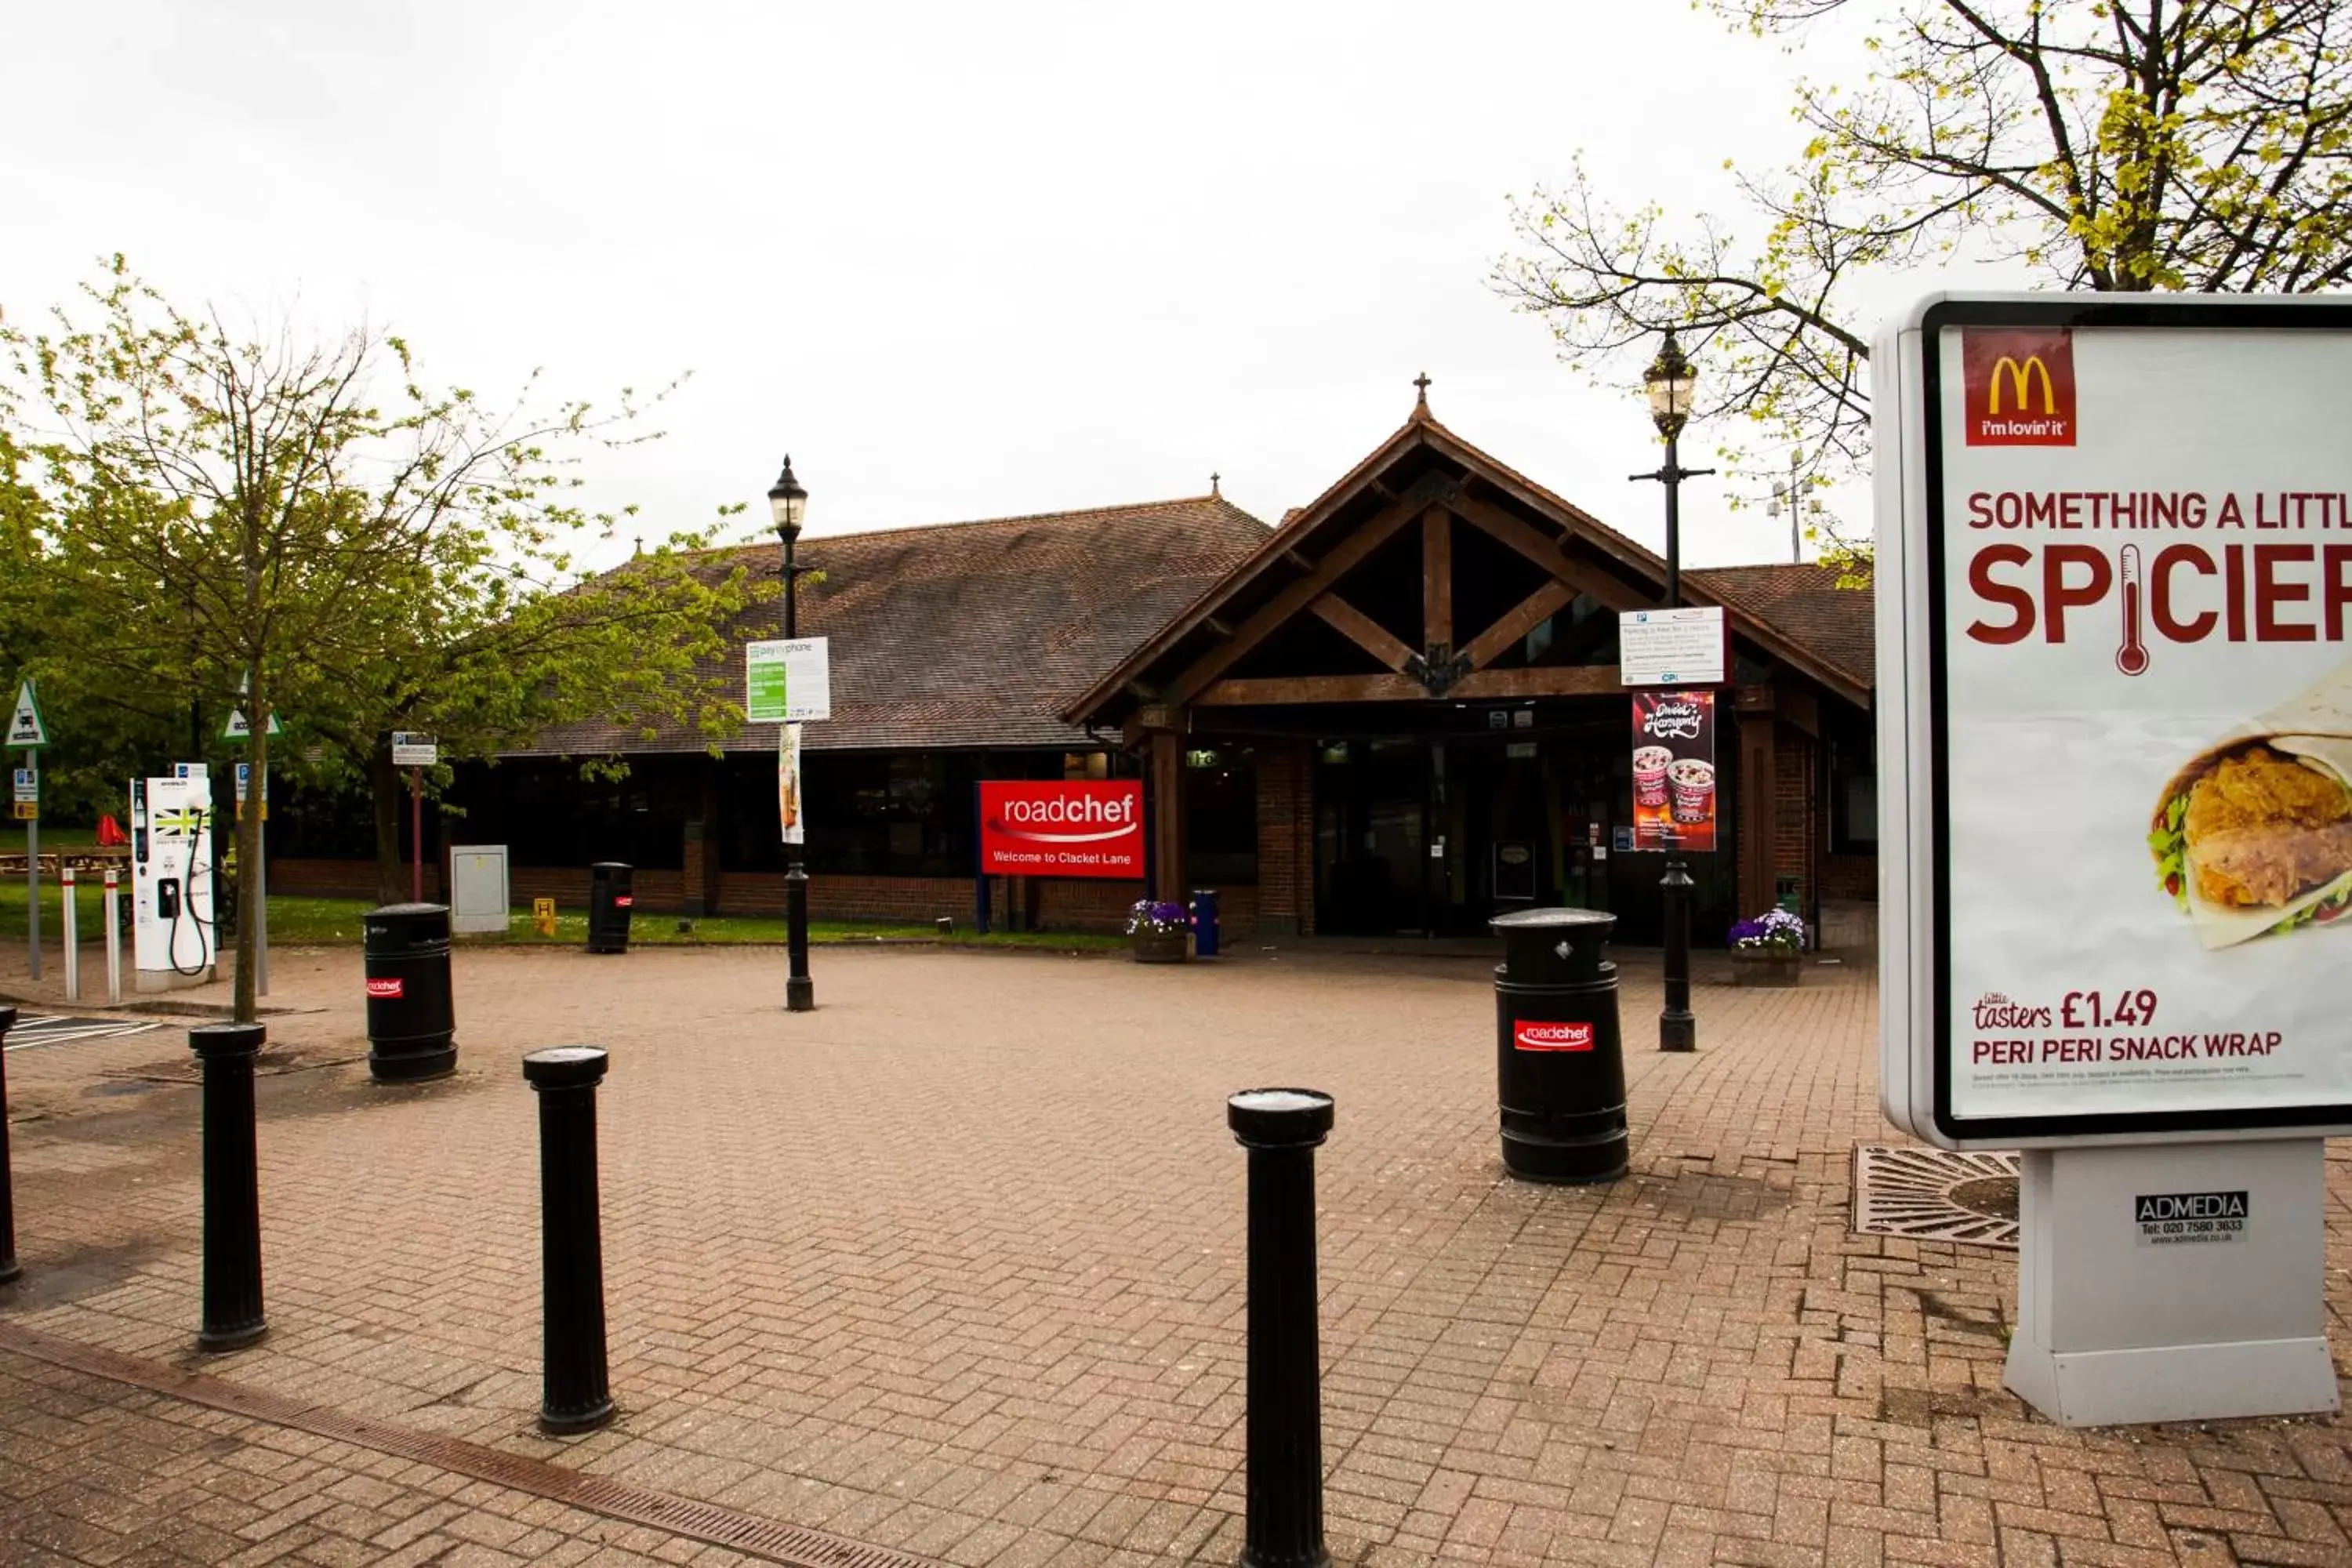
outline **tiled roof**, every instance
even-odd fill
[[[1769,626],[1866,691],[1874,686],[1874,599],[1871,586],[1839,587],[1840,572],[1814,563],[1786,563],[1699,570],[1688,574],[1689,582],[1759,623]]]
[[[1087,745],[1083,731],[1056,717],[1063,705],[1222,577],[1269,535],[1265,523],[1214,496],[1000,520],[802,538],[796,559],[824,575],[821,584],[803,578],[797,605],[800,634],[829,637],[834,717],[804,731],[811,751]],[[685,725],[664,728],[649,737],[629,727],[593,721],[551,729],[509,756],[700,751],[707,742]],[[736,622],[726,676],[740,687],[742,642],[781,637],[782,603],[757,605]],[[773,574],[778,546],[769,542],[712,553],[713,563]],[[775,743],[772,725],[748,725],[723,744],[730,750],[769,750]]]

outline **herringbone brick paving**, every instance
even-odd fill
[[[1667,1058],[1645,1047],[1657,989],[1639,964],[1625,989],[1635,1172],[1608,1189],[1536,1189],[1502,1179],[1495,1152],[1492,1004],[1479,963],[1249,952],[1210,967],[913,950],[819,952],[820,1012],[784,1016],[778,953],[654,950],[609,960],[537,952],[459,955],[460,1078],[425,1089],[380,1089],[349,1064],[264,1079],[260,1099],[270,1339],[206,1367],[232,1379],[973,1567],[1234,1558],[1241,1507],[1243,1158],[1223,1129],[1223,1095],[1253,1083],[1308,1083],[1338,1097],[1339,1124],[1319,1162],[1328,1507],[1335,1552],[1363,1563],[2352,1563],[2352,1450],[2336,1420],[2081,1434],[2050,1427],[1999,1389],[2012,1256],[1848,1234],[1852,1143],[1890,1138],[1874,1108],[1874,992],[1866,970],[1814,969],[1793,993],[1700,987],[1701,1052]],[[64,1337],[168,1360],[187,1354],[197,1302],[194,1093],[101,1078],[184,1054],[156,1036],[11,1053],[23,1283],[0,1295],[0,1313]],[[610,1045],[603,1172],[616,1427],[562,1446],[537,1436],[536,1129],[520,1054],[577,1039]],[[326,1007],[272,1021],[272,1041],[330,1059],[359,1050],[354,954],[278,954],[277,1001]],[[2328,1164],[2332,1331],[2343,1343],[2352,1172]]]

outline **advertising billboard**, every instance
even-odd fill
[[[2352,585],[2352,453],[2341,426],[2352,400],[2352,307],[2309,300],[2102,295],[1934,299],[1915,309],[1873,355],[1876,401],[1884,1099],[1897,1124],[1948,1146],[2342,1129],[2352,1124],[2352,1055],[2343,1025],[2352,970],[2352,662],[2345,637]]]
[[[1715,693],[1710,690],[1659,690],[1635,692],[1633,697],[1633,847],[1636,849],[1700,852],[1715,850],[1717,792],[1715,755]]]
[[[980,785],[981,874],[1140,879],[1144,874],[1144,820],[1140,781],[982,781]]]

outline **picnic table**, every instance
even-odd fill
[[[126,870],[131,861],[129,846],[108,846],[41,852],[38,858],[40,873],[46,878],[58,879],[63,866],[71,866],[79,877],[84,874],[101,874],[109,867]],[[22,876],[26,868],[26,857],[21,850],[12,853],[0,851],[0,876]]]

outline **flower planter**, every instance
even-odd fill
[[[1181,931],[1164,933],[1139,932],[1130,937],[1132,955],[1136,962],[1152,963],[1183,963],[1187,956],[1188,932]]]
[[[1802,955],[1800,950],[1776,947],[1731,948],[1735,984],[1744,986],[1795,987],[1801,984]]]

